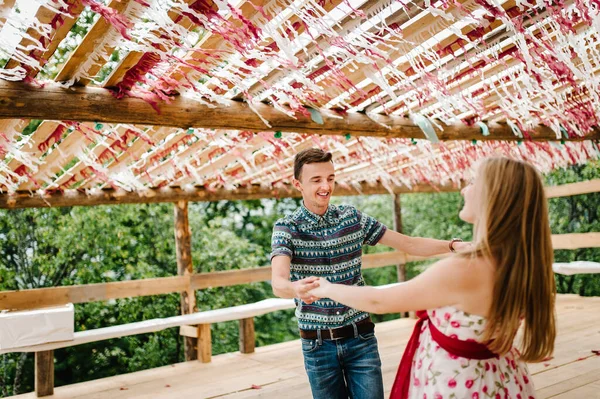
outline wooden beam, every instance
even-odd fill
[[[255,334],[254,317],[239,319],[239,349],[241,353],[253,353],[255,350]]]
[[[593,232],[591,233],[578,233],[568,234],[552,235],[552,240],[553,246],[555,250],[560,249],[568,249],[591,248],[595,248],[600,247],[600,232]]]
[[[600,178],[592,180],[574,183],[565,184],[556,186],[550,186],[546,187],[546,194],[547,198],[563,197],[584,194],[595,193],[600,192]]]
[[[271,266],[264,266],[255,268],[205,273],[196,274],[191,277],[191,285],[193,289],[197,290],[216,287],[222,287],[266,281],[270,280],[271,276]]]
[[[189,224],[188,211],[188,205],[187,201],[179,201],[174,204],[175,224],[174,231],[175,229],[176,253],[178,275],[190,277],[194,271],[193,269],[191,247],[191,232]],[[180,293],[181,311],[182,315],[193,313],[197,311],[196,304],[195,293],[190,284]],[[190,337],[185,337],[184,342],[185,361],[197,360],[197,339]]]
[[[0,194],[0,209],[5,208],[10,209],[73,206],[84,206],[171,202],[186,201],[247,200],[269,198],[299,198],[300,194],[296,189],[287,185],[275,188],[264,188],[259,185],[253,185],[231,190],[222,189],[208,190],[200,186],[189,190],[176,187],[170,188],[152,189],[142,192],[129,192],[108,188],[87,194],[76,190],[67,190],[63,192],[54,192],[41,195],[28,192],[19,192],[12,194]],[[338,196],[389,194],[388,190],[382,185],[375,185],[361,184],[359,189],[337,186],[333,195]],[[450,185],[446,186],[415,185],[411,189],[404,187],[395,187],[393,192],[402,193],[427,192],[454,192],[461,188]]]
[[[2,81],[0,85],[0,118],[29,118],[49,120],[68,120],[113,123],[128,123],[187,128],[191,127],[261,131],[276,131],[333,135],[346,135],[395,138],[425,138],[423,131],[407,118],[381,115],[367,115],[359,113],[350,113],[343,117],[327,112],[322,115],[323,124],[318,124],[305,115],[296,115],[296,119],[291,118],[270,106],[260,103],[253,105],[257,112],[270,123],[270,127],[265,125],[261,118],[244,103],[233,101],[212,108],[180,96],[167,103],[160,103],[158,113],[146,102],[137,98],[115,99],[107,89],[84,87],[66,89],[58,85],[48,83],[44,88],[37,88],[24,83]],[[440,140],[520,140],[506,124],[489,123],[489,136],[483,136],[479,127],[460,124],[448,126],[436,133]],[[539,126],[529,133],[533,141],[547,141],[556,140],[556,134],[547,126]],[[595,129],[589,135],[571,140],[600,139],[600,129]]]
[[[165,294],[184,291],[189,285],[190,276],[176,276],[170,277],[94,284],[33,289],[16,291],[0,291],[0,310],[13,310],[34,309],[62,305],[70,303],[84,303],[122,298]]]
[[[54,361],[53,350],[49,350],[47,351],[35,352],[35,388],[36,396],[40,397],[53,395],[54,391]]]
[[[73,190],[49,193],[42,195],[32,194],[28,191],[11,194],[0,194],[0,209],[38,208],[45,207],[80,206],[112,205],[123,204],[193,201],[247,200],[269,198],[300,198],[299,192],[289,185],[270,189],[256,185],[230,190],[223,189],[207,190],[203,188],[183,189],[178,187],[157,189],[150,189],[144,192],[130,192],[115,190],[111,188],[104,189],[90,194]],[[600,192],[600,178],[590,181],[545,187],[548,198]],[[333,195],[340,196],[389,194],[388,190],[381,185],[373,185],[361,184],[360,189],[349,188],[337,186]],[[457,192],[462,186],[445,186],[417,185],[411,188],[405,187],[394,187],[394,194],[415,193]]]

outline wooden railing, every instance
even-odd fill
[[[131,297],[158,295],[217,287],[224,287],[259,282],[269,281],[271,277],[271,266],[264,266],[255,268],[206,273],[201,273],[179,276],[138,280],[45,288],[11,291],[0,291],[0,310],[22,310],[64,305],[70,303],[84,303]],[[367,255],[363,256],[363,269],[376,268],[435,258],[417,257],[394,251]],[[600,233],[552,235],[554,249],[573,249],[600,246]]]
[[[252,353],[255,347],[254,317],[280,310],[294,308],[294,300],[273,298],[254,303],[233,307],[146,321],[79,332],[75,333],[74,339],[70,341],[57,342],[5,350],[0,350],[0,354],[10,352],[35,352],[36,362],[36,391],[40,397],[53,389],[53,364],[46,360],[53,359],[53,350],[102,340],[158,331],[179,326],[181,336],[198,338],[197,347],[198,360],[210,363],[212,354],[210,327],[212,323],[238,320],[240,332],[240,353]],[[129,297],[164,294],[215,287],[223,287],[270,280],[270,267],[266,266],[257,268],[143,280],[13,291],[0,292],[0,309],[28,309],[61,305],[69,303],[82,303]],[[600,233],[552,235],[554,249],[571,249],[591,247],[600,247]],[[435,258],[414,257],[398,252],[387,252],[363,256],[363,269],[376,268]]]

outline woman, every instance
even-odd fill
[[[374,313],[393,313],[424,309],[406,349],[391,394],[391,398],[468,399],[489,398],[535,398],[534,388],[525,362],[541,361],[552,354],[555,337],[555,283],[552,269],[553,253],[545,193],[540,176],[533,167],[526,163],[505,158],[492,158],[482,161],[474,182],[462,190],[465,202],[459,216],[465,221],[474,224],[474,237],[472,250],[441,260],[407,283],[383,289],[332,284],[325,279],[319,279],[319,287],[310,292],[313,296],[330,299],[358,309]],[[512,345],[520,325],[522,329],[520,352]]]

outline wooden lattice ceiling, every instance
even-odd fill
[[[340,187],[343,193],[448,189],[459,185],[475,159],[498,153],[532,161],[543,171],[598,157],[598,94],[600,3],[594,0],[524,2],[495,0],[440,1],[284,0],[223,1],[199,0],[51,0],[38,2],[5,0],[0,9],[0,56],[6,60],[0,79],[0,159],[0,206],[7,207],[104,203],[117,197],[128,203],[181,198],[200,199],[249,198],[288,195],[292,156],[301,149],[317,145],[334,152]]]

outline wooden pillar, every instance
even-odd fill
[[[54,361],[53,350],[45,351],[35,352],[35,390],[37,397],[53,395],[54,391]]]
[[[393,194],[393,227],[396,232],[402,233],[403,231],[402,223],[401,206],[401,194]],[[406,281],[406,266],[404,262],[400,264],[396,265],[397,273],[397,278],[400,283]],[[401,317],[409,317],[408,313],[401,313]]]
[[[400,194],[393,194],[393,227],[396,232],[402,233],[403,231],[402,225],[401,206],[401,199]],[[398,277],[398,281],[402,282],[406,281],[406,269],[405,264],[398,264],[397,267]]]
[[[198,345],[197,343],[197,358],[203,363],[207,363],[211,362],[212,349],[211,340],[211,324],[201,324],[197,326]]]
[[[241,353],[253,353],[255,350],[255,338],[254,317],[239,320],[239,349]]]
[[[188,205],[187,201],[178,201],[175,205],[174,209],[175,213],[175,228],[176,254],[178,270],[178,275],[188,275],[193,273],[193,269],[191,249],[191,233],[188,216]],[[190,287],[185,291],[181,293],[181,314],[187,314],[193,313],[197,310],[194,290]],[[185,336],[184,340],[185,361],[197,360],[197,338]]]

